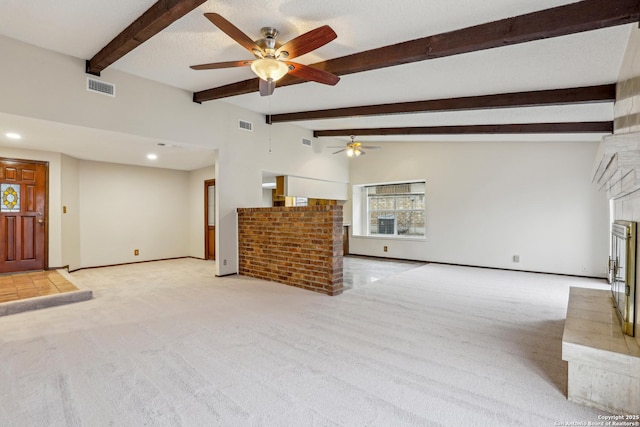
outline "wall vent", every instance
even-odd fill
[[[374,194],[378,195],[383,194],[405,194],[411,192],[411,184],[407,183],[401,184],[393,184],[379,185],[368,187],[373,189],[375,191],[370,191],[369,194]]]
[[[110,83],[103,82],[92,78],[87,78],[87,89],[88,91],[102,94],[110,96],[115,97],[115,85]]]
[[[310,139],[304,138],[302,140],[302,144],[306,146],[310,146],[312,145],[312,141]]]
[[[245,121],[243,120],[239,120],[239,127],[240,129],[252,132],[253,128],[253,126],[252,122]]]

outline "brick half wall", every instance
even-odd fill
[[[343,292],[343,217],[342,206],[310,206],[306,207],[238,208],[239,274],[281,283],[331,295],[337,295]]]

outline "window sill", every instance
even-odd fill
[[[357,235],[355,234],[350,237],[355,238],[371,239],[382,240],[394,240],[415,241],[426,241],[426,236],[412,237],[393,235]]]

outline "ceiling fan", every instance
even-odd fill
[[[278,30],[272,27],[265,27],[261,29],[263,38],[254,41],[234,25],[217,13],[206,13],[203,15],[222,31],[254,55],[255,59],[204,64],[191,66],[193,70],[205,70],[249,66],[259,78],[259,88],[261,96],[268,96],[274,92],[276,81],[289,73],[299,78],[324,84],[331,85],[336,85],[340,78],[332,73],[294,62],[288,60],[315,50],[333,40],[338,36],[327,24],[301,35],[283,44],[277,43]]]
[[[351,135],[351,142],[347,143],[345,148],[338,146],[330,146],[327,148],[343,148],[331,154],[337,154],[341,152],[346,151],[347,156],[351,157],[355,157],[366,154],[363,149],[371,150],[369,149],[379,149],[382,147],[376,146],[366,146],[359,142],[355,142],[355,136]]]

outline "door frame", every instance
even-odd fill
[[[11,158],[5,157],[0,157],[0,162],[16,162],[29,163],[43,165],[45,169],[45,183],[44,187],[45,195],[44,194],[45,202],[44,211],[43,215],[45,223],[44,224],[44,230],[43,267],[44,271],[49,269],[49,193],[50,195],[49,188],[49,161],[45,161],[28,159]]]
[[[209,179],[204,181],[204,234],[205,238],[204,259],[207,260],[209,259],[209,232],[208,228],[209,226],[208,221],[209,211],[209,206],[208,187],[212,185],[215,187],[216,183],[216,179]]]

